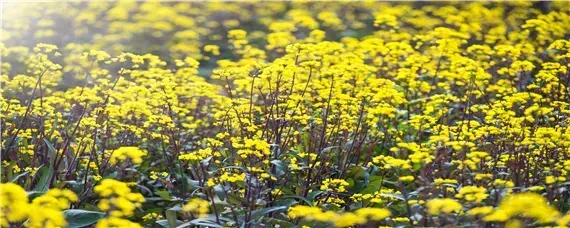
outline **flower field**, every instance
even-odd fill
[[[234,2],[82,1],[76,2],[2,2],[2,26],[0,92],[1,144],[0,227],[513,227],[570,227],[570,2],[308,2]]]

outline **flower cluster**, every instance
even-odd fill
[[[131,190],[127,183],[125,183],[111,179],[103,179],[93,190],[102,198],[97,205],[99,209],[108,213],[109,217],[101,220],[97,223],[96,227],[131,227],[135,226],[140,227],[138,224],[131,222],[125,218],[133,216],[136,208],[142,206],[141,203],[145,202],[145,198],[139,193],[131,192]]]
[[[25,221],[25,227],[62,227],[67,225],[67,222],[62,211],[70,207],[70,203],[77,202],[78,198],[72,191],[66,189],[62,189],[53,188],[29,202],[28,196],[23,188],[13,183],[0,184],[0,191],[1,195],[0,204],[0,217],[1,221],[0,226],[5,227],[10,227],[10,224],[14,225]]]
[[[196,217],[200,218],[205,217],[207,217],[208,211],[209,213],[210,204],[209,202],[199,198],[196,198],[192,199],[186,204],[182,207],[182,211],[190,213],[192,214]]]
[[[353,212],[341,213],[336,213],[329,211],[324,211],[318,207],[302,206],[295,206],[290,208],[288,212],[288,216],[293,219],[302,218],[309,220],[331,223],[336,227],[348,227],[358,225],[365,224],[369,221],[377,221],[382,220],[390,216],[391,214],[389,210],[381,208],[362,208],[357,210]]]
[[[129,159],[135,164],[139,164],[142,163],[143,158],[146,154],[147,153],[143,151],[136,147],[121,147],[111,152],[110,162],[111,164],[115,164],[124,160]]]

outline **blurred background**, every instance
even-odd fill
[[[313,30],[322,30],[325,36],[319,39],[338,41],[345,37],[360,38],[368,36],[382,37],[386,39],[398,39],[393,36],[387,37],[383,33],[394,28],[389,26],[381,25],[372,30],[376,15],[387,15],[398,19],[402,24],[398,25],[398,31],[414,33],[420,30],[432,30],[435,25],[443,21],[449,26],[463,32],[476,33],[480,30],[494,29],[503,34],[508,33],[507,28],[493,27],[493,21],[502,20],[514,24],[520,24],[524,14],[546,12],[553,8],[570,10],[570,2],[532,2],[528,1],[492,2],[385,2],[371,1],[349,2],[308,1],[256,2],[176,2],[142,1],[84,1],[80,2],[2,2],[2,45],[18,50],[4,55],[4,62],[22,55],[22,49],[34,47],[38,43],[48,43],[58,46],[63,55],[73,59],[73,54],[79,54],[91,50],[103,50],[114,56],[122,52],[131,52],[135,54],[151,53],[172,64],[170,60],[191,57],[200,61],[201,75],[207,75],[220,59],[238,60],[228,44],[228,31],[236,29],[245,30],[250,46],[262,49],[271,49],[265,53],[267,61],[278,57],[284,52],[284,47],[296,40],[306,39]],[[477,13],[480,17],[475,18],[462,16],[459,10]],[[10,75],[16,74],[20,70],[17,65],[10,69]],[[487,26],[480,28],[468,25],[482,22]],[[65,67],[67,62],[63,59],[59,62]],[[204,48],[207,44],[218,47]],[[520,11],[526,8],[534,8],[529,11]],[[429,16],[430,20],[420,19],[424,17]],[[266,48],[270,43],[272,48]],[[296,25],[291,29],[290,24]]]

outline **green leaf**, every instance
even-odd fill
[[[30,200],[32,200],[37,197],[43,194],[45,192],[41,191],[29,191],[25,193],[27,194],[27,195]]]
[[[243,205],[247,204],[247,201],[242,197],[236,194],[232,193],[228,193],[227,196],[229,204],[240,205],[244,204]]]
[[[354,166],[356,167],[352,167],[348,173],[348,175],[354,178],[354,179],[365,178],[364,176],[367,174],[365,169],[359,166]]]
[[[284,220],[277,219],[275,218],[265,217],[261,220],[265,223],[267,223],[268,227],[279,227],[275,225],[279,225],[281,227],[295,227],[295,224],[292,223],[288,221]]]
[[[361,191],[367,187],[368,187],[368,183],[364,181],[360,180],[356,180],[358,181],[355,181],[353,186],[351,187],[349,192],[353,193],[357,193],[357,192]]]
[[[272,207],[266,208],[258,209],[252,212],[252,218],[254,219],[264,215],[275,211],[285,210],[288,208],[285,206],[274,206],[276,207]]]
[[[162,220],[157,220],[156,223],[157,224],[161,227],[164,228],[170,228],[170,226],[168,220],[164,219]],[[179,226],[183,224],[183,222],[179,220],[176,220],[176,226]]]
[[[200,163],[206,165],[211,161],[213,157],[211,156],[209,157],[208,157],[200,161]]]
[[[138,186],[141,190],[141,193],[145,194],[144,193],[144,192],[149,193],[147,194],[152,195],[152,191],[147,187],[144,186],[140,184],[137,184],[137,188]]]
[[[370,194],[375,192],[379,190],[384,183],[385,181],[382,176],[370,176],[369,181],[370,179],[370,181],[367,187],[366,187],[359,192],[362,194]]]
[[[386,197],[388,197],[398,199],[404,201],[405,201],[404,197],[400,194],[388,194],[382,193],[379,195]]]
[[[385,182],[387,181],[382,179],[378,179],[373,181],[372,182],[371,180],[370,185],[374,185],[380,187],[385,183],[383,182]]]
[[[353,179],[351,178],[349,178],[346,180],[349,184],[348,188],[350,189],[354,187],[355,183]]]
[[[325,191],[315,190],[311,192],[307,195],[307,198],[311,200],[311,202],[315,200],[316,197],[324,192]]]
[[[194,188],[199,188],[201,187],[199,183],[200,182],[196,180],[192,180],[189,178],[185,178],[190,186]]]
[[[225,198],[225,194],[222,187],[219,185],[215,185],[213,188],[216,195],[219,199],[223,201]]]
[[[182,212],[182,207],[180,205],[176,205],[168,209],[170,211]]]
[[[282,161],[278,160],[274,160],[270,162],[272,163],[271,164],[275,166],[275,171],[277,171],[273,174],[278,177],[282,176],[286,174],[287,166],[287,164]]]
[[[165,228],[169,228],[170,226],[168,222],[168,220],[157,220],[156,223],[157,224],[161,227]]]
[[[176,227],[177,223],[176,220],[177,222],[176,216],[177,218],[177,212],[172,210],[166,210],[165,214],[170,228],[172,228]]]
[[[43,140],[45,143],[48,149],[50,161],[50,165],[54,166],[56,155],[57,157],[57,151],[54,147],[52,143],[51,143],[46,139],[44,138]]]
[[[155,194],[159,196],[163,199],[166,200],[170,200],[171,198],[170,194],[169,192],[164,190],[159,190],[161,191],[155,191]]]
[[[383,176],[375,175],[371,175],[373,176],[370,176],[369,180],[372,182],[373,181],[381,180],[384,179]]]
[[[313,205],[312,201],[302,196],[298,195],[288,195],[280,197],[283,199],[296,199],[301,200],[308,204],[309,206],[313,206]]]
[[[34,189],[34,191],[44,192],[45,191],[49,188],[49,182],[53,173],[53,170],[49,167],[43,167],[37,172],[41,172],[42,175],[41,176],[39,180]]]
[[[222,228],[224,227],[220,225],[215,223],[215,222],[205,218],[198,218],[178,226],[177,228],[191,227],[192,225],[197,226],[211,227],[218,228]]]
[[[24,172],[12,178],[12,180],[10,182],[12,183],[16,181],[20,178],[28,174],[29,172],[30,171],[25,171],[27,172]]]
[[[331,147],[327,147],[323,149],[322,149],[320,153],[323,154],[329,153],[334,149],[341,148],[338,146],[329,146]]]
[[[118,173],[119,172],[115,171],[114,172],[104,177],[105,179],[109,178],[107,179],[115,179],[117,177]]]
[[[420,163],[413,163],[413,169],[416,171],[420,170],[422,166],[422,164]]]
[[[13,137],[9,137],[5,140],[4,141],[4,147],[8,148],[13,147],[17,147],[17,145],[18,145],[21,140],[22,142],[22,138],[21,136],[17,136],[13,143],[11,145],[7,144],[13,139]]]
[[[370,185],[359,192],[361,193],[359,194],[371,194],[378,191],[379,189],[380,188],[376,185]]]
[[[70,209],[63,212],[69,228],[78,228],[88,226],[95,223],[99,220],[105,216],[105,214],[101,212],[91,211],[76,209]]]

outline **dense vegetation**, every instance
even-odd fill
[[[363,2],[96,2],[3,3],[0,91],[1,174],[0,223],[1,227],[302,227],[443,226],[492,227],[567,226],[570,221],[570,70],[570,2],[475,2],[403,3]]]

